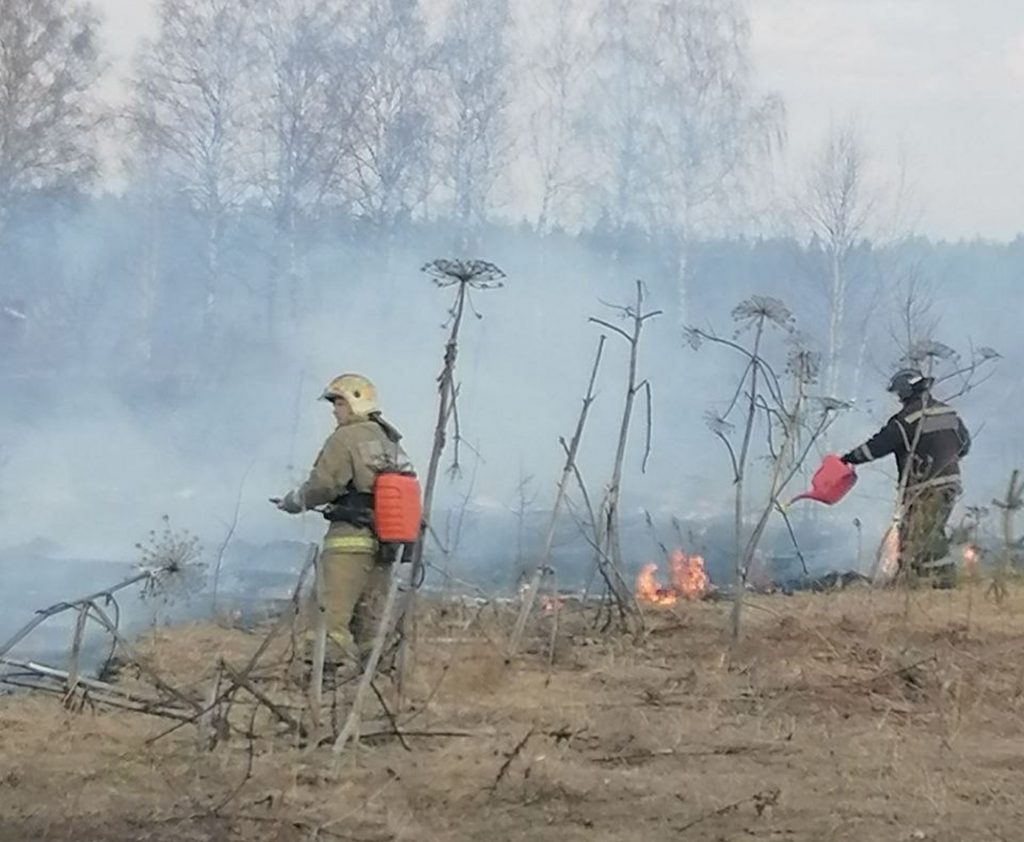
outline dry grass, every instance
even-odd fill
[[[651,613],[651,632],[641,646],[597,636],[572,610],[563,611],[555,665],[548,671],[546,619],[537,623],[536,640],[509,666],[494,645],[512,618],[489,610],[437,609],[423,628],[424,645],[403,727],[412,752],[393,741],[372,742],[332,774],[328,750],[310,752],[282,738],[251,742],[237,733],[212,752],[197,752],[195,729],[186,728],[149,746],[145,740],[168,727],[168,721],[102,711],[68,714],[54,701],[31,698],[5,699],[0,707],[0,839],[79,840],[455,840],[849,840],[1020,840],[1024,732],[1024,589],[997,608],[977,590],[968,611],[968,591],[903,594],[857,590],[834,594],[752,598],[745,642],[731,664],[725,656],[726,604],[697,603]],[[239,666],[260,642],[260,636],[204,626],[159,633],[139,647],[172,683],[204,692],[219,656]],[[287,703],[284,682],[267,686]]]

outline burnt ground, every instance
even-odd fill
[[[101,842],[219,840],[531,840],[780,840],[935,840],[1022,840],[1024,823],[1024,589],[1014,588],[1004,605],[995,605],[979,584],[953,592],[894,593],[855,589],[837,593],[753,597],[743,642],[732,661],[726,657],[728,604],[688,603],[648,612],[649,632],[642,644],[599,635],[570,607],[561,612],[554,663],[548,664],[549,616],[539,620],[528,650],[508,666],[494,644],[511,620],[496,610],[436,609],[420,628],[419,664],[402,721],[408,745],[372,741],[332,772],[329,750],[302,748],[236,706],[230,715],[240,731],[257,722],[258,740],[235,733],[213,751],[199,751],[193,726],[147,743],[173,723],[144,715],[98,709],[69,714],[56,699],[29,697],[0,699],[0,840],[96,840]],[[240,665],[262,636],[210,625],[156,632],[143,645],[149,661],[176,685],[204,694],[218,656]],[[298,714],[301,700],[288,695],[283,679],[261,684]]]

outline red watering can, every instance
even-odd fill
[[[857,481],[857,475],[852,467],[844,463],[838,455],[829,454],[824,457],[820,466],[813,476],[810,489],[792,499],[790,504],[802,499],[808,499],[832,505],[840,501],[849,491]]]

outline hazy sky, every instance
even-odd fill
[[[780,92],[787,104],[789,139],[788,166],[795,167],[824,136],[830,124],[857,120],[874,158],[888,168],[905,159],[916,205],[922,208],[920,227],[927,234],[950,238],[981,236],[1004,239],[1024,230],[1024,168],[1019,161],[1024,144],[1024,4],[1019,0],[832,0],[751,0],[754,59],[762,86]],[[105,12],[110,46],[118,56],[129,55],[141,33],[152,32],[154,0],[93,0]]]

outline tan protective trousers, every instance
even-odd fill
[[[351,657],[367,651],[371,648],[382,602],[388,586],[392,566],[382,561],[378,542],[371,531],[344,524],[333,524],[325,537],[320,558],[320,568],[322,572],[322,596],[329,641],[341,649],[344,654]]]

